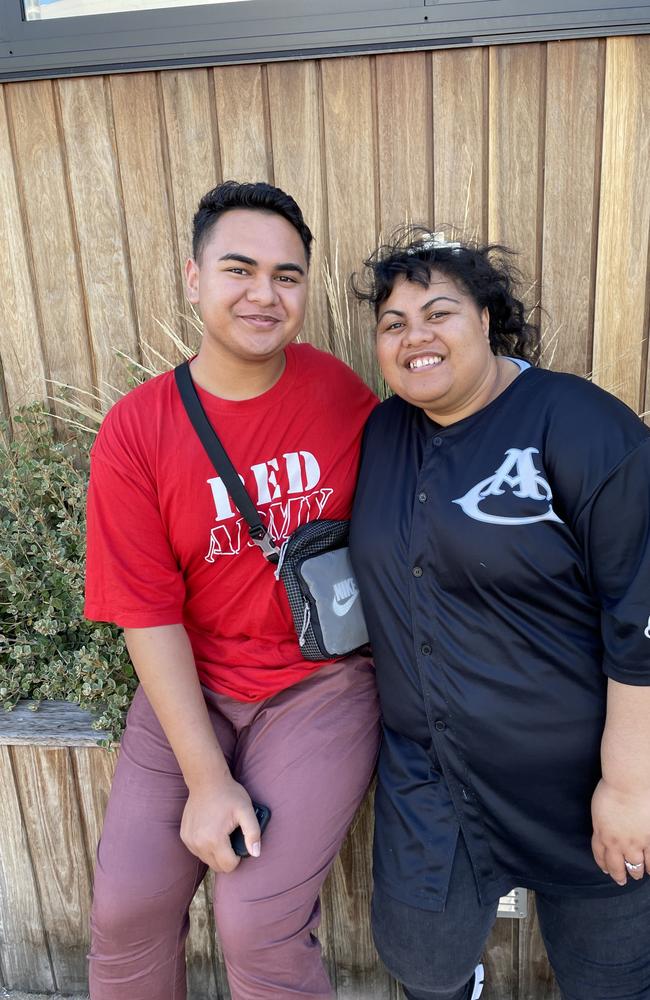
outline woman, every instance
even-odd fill
[[[519,884],[535,890],[546,947],[565,1000],[641,1000],[650,994],[650,853],[650,432],[624,404],[581,378],[534,368],[538,339],[513,291],[512,274],[504,249],[443,242],[425,231],[409,229],[371,256],[354,290],[376,310],[378,363],[394,395],[373,412],[367,426],[350,542],[374,651],[384,722],[376,805],[374,932],[379,953],[412,999],[466,1000],[481,993],[473,972],[495,918],[499,897]]]

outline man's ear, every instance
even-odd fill
[[[186,296],[189,302],[194,305],[198,304],[199,298],[199,266],[193,258],[188,258],[185,264],[184,270],[185,282],[185,288]]]

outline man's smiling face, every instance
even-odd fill
[[[307,262],[303,243],[296,229],[280,215],[262,210],[234,209],[224,213],[208,233],[197,260],[189,260],[186,265],[187,297],[197,307],[204,325],[204,337],[209,339],[212,356],[231,364],[237,361],[247,364],[258,362],[265,363],[279,354],[300,333],[304,320],[307,296]]]

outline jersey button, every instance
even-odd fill
[[[423,571],[421,567],[417,565],[413,567],[412,572],[413,576],[418,578],[422,576],[423,575]]]
[[[427,493],[423,491],[418,494],[418,499],[420,503],[424,503],[427,501],[428,497]]]
[[[441,437],[437,436],[433,438],[433,442],[434,446],[438,447],[439,446],[443,443],[443,439]]]
[[[445,731],[447,727],[445,722],[441,720],[436,720],[434,726],[435,724],[435,729],[440,732],[441,732]]]
[[[422,643],[421,647],[421,651],[423,655],[428,656],[430,655],[432,651],[432,646],[428,643]]]

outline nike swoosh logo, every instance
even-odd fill
[[[339,617],[343,617],[347,614],[359,595],[358,592],[341,602],[334,598],[332,605],[333,612]]]

